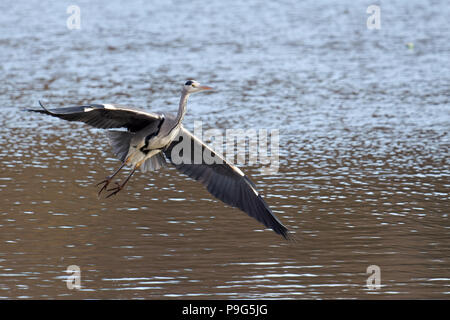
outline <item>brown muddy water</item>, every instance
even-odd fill
[[[373,3],[365,1],[296,1],[250,2],[199,1],[175,2],[127,1],[77,1],[81,11],[80,30],[67,29],[67,2],[43,4],[39,1],[0,2],[0,298],[5,299],[243,299],[273,298],[310,299],[448,298],[450,293],[449,148],[450,108],[449,26],[450,6],[444,1],[381,1],[381,30],[366,29],[367,7]],[[297,242],[290,244],[243,213],[214,200],[201,186],[170,168],[154,173],[136,174],[126,189],[111,199],[97,199],[96,184],[118,167],[102,130],[21,111],[25,107],[36,107],[39,99],[53,107],[87,103],[118,103],[155,111],[176,112],[181,83],[190,77],[216,88],[215,92],[191,97],[184,123],[191,129],[195,121],[202,121],[205,128],[280,130],[280,165],[278,173],[261,175],[258,164],[240,166],[253,180],[277,216],[296,234]],[[373,264],[381,268],[380,288],[368,289],[366,269]],[[67,288],[68,266],[79,266],[81,290]]]

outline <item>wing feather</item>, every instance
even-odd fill
[[[179,171],[198,181],[200,181],[212,195],[229,205],[240,209],[266,226],[273,229],[277,233],[288,239],[289,235],[288,229],[276,218],[266,203],[256,191],[255,187],[251,180],[246,176],[236,167],[229,163],[221,157],[222,163],[207,164],[202,160],[201,163],[194,163],[195,159],[203,159],[203,157],[194,157],[195,150],[203,152],[206,148],[211,149],[188,131],[183,126],[180,130],[180,134],[164,152],[166,156]],[[183,154],[191,155],[179,163],[178,161],[173,161],[174,157],[179,155],[172,154],[174,147],[179,143],[185,143],[185,146],[191,147],[191,152],[183,152]],[[185,139],[190,142],[188,144]]]
[[[157,121],[161,121],[164,117],[159,114],[150,113],[123,106],[110,104],[96,104],[58,108],[54,109],[48,109],[40,103],[42,109],[28,109],[28,111],[36,112],[45,114],[69,121],[80,121],[96,128],[108,129],[109,128],[126,128],[132,132],[136,132]]]

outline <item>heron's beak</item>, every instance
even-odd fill
[[[200,86],[199,88],[203,90],[213,90],[213,88],[212,87],[204,86]]]

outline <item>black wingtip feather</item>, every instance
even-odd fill
[[[52,114],[43,104],[39,99],[38,102],[40,106],[45,112],[45,113],[50,114]]]
[[[38,102],[39,104],[42,109],[43,110],[39,109],[30,109],[32,108],[23,109],[23,111],[32,112],[34,112],[46,114],[51,114],[45,107],[39,99]]]

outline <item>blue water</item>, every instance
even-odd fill
[[[81,11],[79,31],[67,29],[69,2],[14,1],[0,3],[0,298],[122,298],[126,299],[183,298],[446,298],[450,291],[449,215],[450,41],[450,6],[444,1],[380,1],[381,30],[366,29],[368,1],[329,1],[227,2],[213,1],[126,1],[76,1]],[[280,172],[267,176],[261,175],[257,164],[240,166],[251,177],[277,216],[295,232],[298,242],[290,245],[241,212],[214,200],[203,188],[170,168],[157,173],[137,174],[125,190],[111,200],[97,199],[95,185],[119,166],[108,146],[103,132],[85,126],[20,111],[24,108],[38,106],[38,99],[53,107],[86,103],[119,103],[153,111],[176,112],[182,82],[192,78],[217,89],[211,93],[192,96],[184,122],[191,129],[195,121],[202,121],[205,128],[276,129],[280,132]],[[82,290],[66,288],[67,266],[80,266]],[[369,265],[381,267],[381,289],[369,290],[366,285]]]

